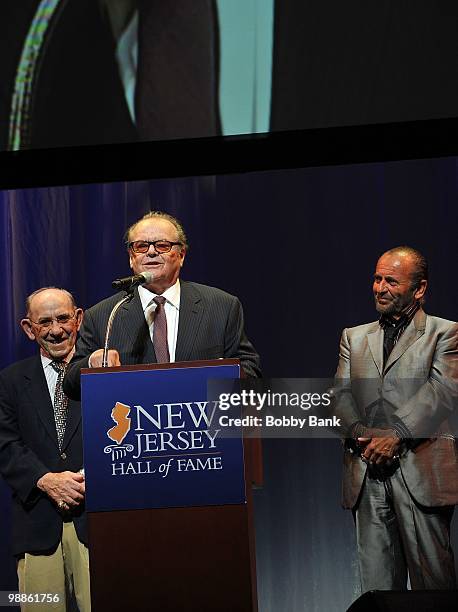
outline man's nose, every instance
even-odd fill
[[[155,248],[153,244],[150,244],[148,249],[147,254],[149,257],[154,257],[158,255],[157,250],[156,252]]]
[[[63,329],[62,330],[62,325],[58,323],[59,322],[55,319],[53,319],[50,327],[49,332],[55,335],[59,335],[62,333]]]

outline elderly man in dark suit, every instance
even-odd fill
[[[73,592],[81,612],[90,611],[88,551],[84,507],[84,476],[80,471],[83,465],[80,404],[70,400],[63,393],[62,384],[67,362],[71,359],[83,314],[70,293],[62,289],[44,288],[34,292],[26,301],[27,316],[20,323],[29,339],[38,342],[40,354],[13,364],[0,372],[0,473],[13,490],[13,522],[12,549],[18,560],[18,578],[21,593],[33,593],[56,594],[60,601],[45,600],[46,609],[66,610],[65,592]],[[22,605],[26,611],[29,604],[34,610],[33,603]]]
[[[373,282],[376,309],[380,314],[379,321],[344,330],[341,340],[337,378],[343,383],[337,395],[336,410],[343,418],[349,433],[344,456],[343,505],[354,512],[363,591],[374,589],[406,589],[408,575],[412,589],[455,589],[455,573],[453,553],[450,546],[450,524],[454,506],[458,501],[458,455],[456,443],[447,420],[456,406],[458,375],[458,323],[425,314],[421,306],[428,282],[427,262],[419,252],[409,247],[397,247],[383,254],[378,261]]]
[[[259,356],[245,335],[242,308],[239,299],[219,289],[195,283],[179,281],[179,275],[186,256],[187,240],[183,228],[175,218],[165,213],[154,211],[149,213],[128,229],[126,239],[131,268],[136,275],[145,272],[151,273],[151,280],[134,291],[133,300],[122,306],[114,325],[108,355],[108,366],[224,358],[239,358],[243,369],[248,376],[260,376]],[[116,294],[87,310],[76,348],[76,353],[65,379],[65,391],[72,397],[80,397],[80,368],[85,367],[101,367],[105,332],[110,311],[123,294]]]

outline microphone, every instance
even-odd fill
[[[143,284],[150,283],[153,279],[153,273],[146,271],[142,273],[132,276],[116,279],[112,283],[113,288],[120,291],[123,290],[130,292],[136,287]]]

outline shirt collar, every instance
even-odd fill
[[[40,353],[41,361],[43,369],[47,368],[54,360],[54,359],[48,357]],[[75,347],[73,347],[72,351],[68,354],[66,358],[61,361],[64,361],[67,363],[69,363],[73,356],[75,352]]]
[[[176,283],[172,286],[167,289],[162,295],[166,300],[166,302],[174,307],[179,311],[180,303],[180,296],[181,292],[179,279],[177,279]],[[151,304],[154,298],[158,295],[143,286],[139,286],[138,291],[143,311],[145,311]]]

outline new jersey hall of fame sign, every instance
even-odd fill
[[[235,504],[246,502],[243,460],[243,446],[241,438],[221,438],[218,426],[218,407],[216,401],[207,401],[207,382],[211,379],[238,379],[240,375],[239,364],[223,364],[183,367],[168,367],[164,369],[128,369],[91,372],[87,369],[81,376],[84,444],[84,465],[86,481],[86,510],[93,511]]]

